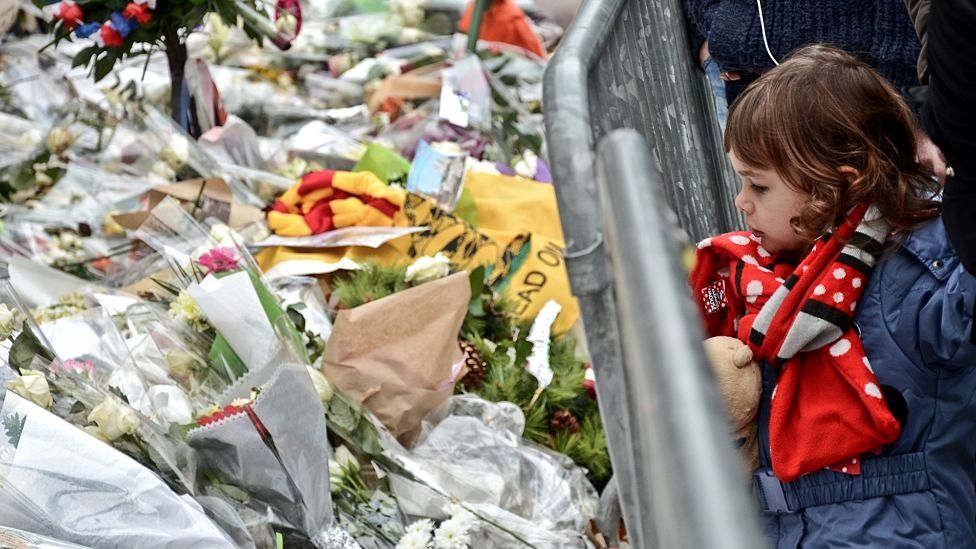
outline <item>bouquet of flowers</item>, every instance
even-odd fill
[[[171,97],[172,116],[177,120],[182,120],[187,110],[181,98],[187,53],[184,41],[186,35],[201,24],[208,13],[216,12],[227,25],[236,26],[239,18],[243,20],[245,32],[255,40],[269,39],[282,50],[288,47],[300,28],[301,17],[298,2],[281,0],[277,4],[274,22],[255,0],[213,0],[189,3],[176,0],[134,0],[129,2],[110,0],[76,2],[72,0],[33,0],[53,21],[53,43],[57,44],[64,40],[84,40],[92,43],[75,54],[72,66],[90,66],[96,82],[108,75],[119,61],[130,56],[146,53],[161,45],[167,56],[172,84]]]

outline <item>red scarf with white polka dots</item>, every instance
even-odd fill
[[[879,383],[869,363],[853,323],[854,313],[872,267],[879,257],[889,228],[876,209],[863,205],[855,208],[836,231],[821,238],[797,267],[781,261],[759,246],[758,239],[746,231],[729,233],[700,242],[691,282],[710,336],[732,335],[749,344],[755,356],[779,368],[778,382],[773,392],[769,425],[771,467],[778,478],[785,482],[824,468],[851,474],[859,473],[861,453],[876,452],[899,437],[901,427],[888,408]]]

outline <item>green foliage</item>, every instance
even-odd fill
[[[406,267],[400,266],[388,266],[375,263],[368,263],[361,269],[344,274],[335,278],[333,282],[334,294],[342,308],[351,308],[392,295],[409,287],[406,281]]]
[[[33,332],[28,323],[24,322],[22,331],[13,341],[9,354],[9,364],[20,373],[28,369],[36,357],[40,357],[48,362],[54,360],[53,354],[44,346]]]
[[[538,382],[522,367],[528,351],[519,349],[527,346],[524,336],[529,330],[523,329],[517,341],[504,341],[496,343],[475,335],[465,336],[488,365],[486,379],[482,385],[471,391],[484,399],[495,402],[506,401],[514,403],[522,409],[525,416],[524,437],[569,456],[575,463],[587,469],[591,479],[599,488],[609,479],[611,473],[606,439],[597,404],[584,390],[585,363],[576,356],[576,340],[570,336],[554,337],[550,343],[550,365],[554,374],[552,383],[536,397]],[[569,410],[580,421],[580,430],[576,433],[566,430],[551,432],[550,422],[554,413],[561,410]]]
[[[476,337],[486,338],[490,340],[501,340],[510,337],[512,330],[512,322],[515,306],[510,300],[496,298],[486,280],[485,267],[479,267],[470,273],[469,279],[471,284],[471,300],[462,327],[461,332],[465,339],[472,339]]]
[[[5,430],[5,433],[11,445],[15,448],[17,448],[22,434],[23,429],[26,423],[26,416],[18,414],[12,414],[4,418],[3,422]]]

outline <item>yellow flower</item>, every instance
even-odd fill
[[[134,411],[115,397],[107,397],[104,401],[93,409],[88,417],[88,421],[96,424],[99,430],[106,440],[113,441],[124,435],[134,433],[140,422],[138,417]]]
[[[114,216],[119,212],[113,211],[105,215],[103,222],[103,234],[108,237],[117,236],[125,236],[125,228],[114,220]]]
[[[30,370],[25,370],[22,375],[7,383],[8,389],[39,406],[48,409],[53,405],[53,399],[51,395],[49,386],[45,377],[41,372]]]
[[[171,316],[178,319],[182,319],[193,326],[198,331],[205,331],[208,327],[206,318],[198,307],[195,301],[190,294],[183,290],[170,305],[169,312]]]

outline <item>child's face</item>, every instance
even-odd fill
[[[761,169],[749,166],[740,161],[732,149],[728,154],[736,172],[742,177],[743,185],[735,200],[735,206],[745,214],[745,221],[750,230],[761,239],[761,244],[768,252],[777,253],[798,251],[806,245],[798,236],[790,224],[791,219],[797,217],[809,195],[796,191],[789,187],[775,171]]]

